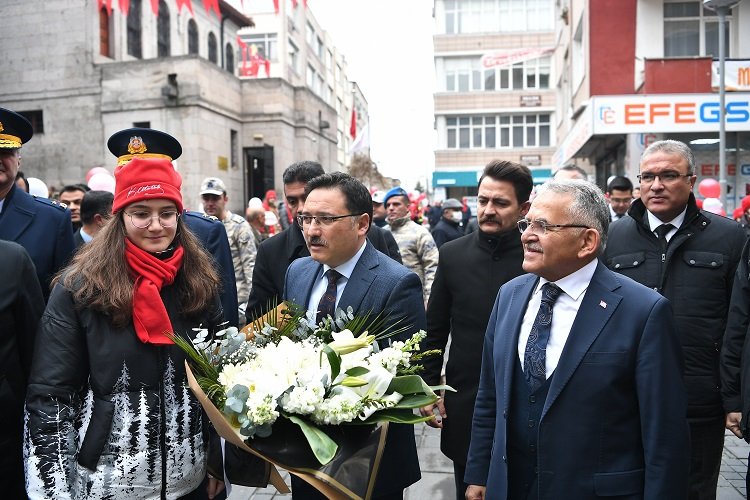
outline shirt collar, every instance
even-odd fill
[[[650,228],[653,233],[660,225],[669,223],[673,225],[675,229],[680,228],[686,217],[687,205],[680,214],[670,221],[663,221],[657,218],[654,214],[647,210],[646,211]]]
[[[554,282],[558,287],[575,301],[578,301],[582,294],[586,291],[598,264],[598,259],[593,259],[592,261],[576,271]],[[534,293],[540,293],[542,285],[550,281],[541,277]]]
[[[85,243],[92,241],[93,237],[84,231],[83,227],[81,227],[79,231],[79,233],[82,239]]]
[[[342,264],[338,266],[333,268],[335,270],[343,276],[349,279],[357,263],[364,251],[367,243],[366,238],[365,240],[355,255],[347,261]],[[324,263],[323,268],[323,274],[325,274],[331,267]]]

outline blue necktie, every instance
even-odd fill
[[[561,289],[553,283],[545,283],[542,287],[542,298],[538,312],[531,329],[524,353],[524,371],[525,379],[533,393],[546,381],[546,350],[550,335],[553,310],[553,305],[561,293]]]
[[[317,310],[316,321],[319,325],[329,314],[333,318],[335,311],[337,293],[337,281],[342,275],[333,269],[329,269],[326,274],[328,285],[318,304]]]

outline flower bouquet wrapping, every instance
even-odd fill
[[[389,422],[415,424],[428,419],[414,414],[413,410],[438,401],[436,390],[453,390],[448,386],[429,387],[419,375],[419,360],[438,351],[419,352],[419,343],[426,336],[422,330],[403,341],[390,341],[389,337],[406,332],[407,327],[389,326],[385,318],[353,315],[352,310],[338,311],[317,325],[313,315],[292,304],[282,304],[263,317],[252,322],[241,331],[231,328],[217,332],[211,338],[206,330],[200,330],[193,342],[173,335],[173,339],[189,356],[188,376],[192,387],[220,435],[232,443],[302,478],[330,498],[369,498],[375,482]],[[280,477],[273,468],[271,481],[281,491]]]

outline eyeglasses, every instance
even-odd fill
[[[547,231],[554,232],[566,228],[582,228],[589,229],[590,227],[585,225],[569,224],[549,224],[544,221],[536,220],[520,219],[522,220],[517,221],[517,226],[521,234],[525,232],[527,228],[531,228],[532,233],[539,235],[544,235]]]
[[[670,184],[675,182],[679,179],[683,177],[690,177],[694,174],[689,173],[687,174],[681,174],[677,172],[671,171],[667,171],[660,174],[646,173],[641,174],[636,176],[640,182],[644,184],[652,184],[657,177],[662,184]]]
[[[164,228],[170,228],[176,225],[180,214],[176,211],[167,211],[161,212],[157,215],[152,215],[152,212],[142,211],[135,211],[133,212],[124,212],[130,219],[133,226],[139,229],[145,229],[150,226],[154,218],[158,218],[160,225]]]
[[[302,227],[306,225],[311,225],[314,219],[319,225],[324,226],[330,226],[335,222],[341,219],[348,217],[354,217],[358,216],[363,215],[361,212],[357,214],[349,214],[337,216],[323,216],[301,215],[296,215],[296,220],[299,226]]]

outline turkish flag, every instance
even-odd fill
[[[356,120],[356,109],[352,108],[352,114],[350,128],[350,136],[353,138],[357,137],[356,136],[357,131]]]
[[[159,0],[151,0],[151,5],[153,13],[155,17],[158,17],[159,4]]]
[[[279,12],[279,0],[273,0],[274,6],[275,14],[278,14]]]
[[[128,15],[129,7],[129,0],[119,0],[119,5],[120,9],[125,17],[129,16]]]

